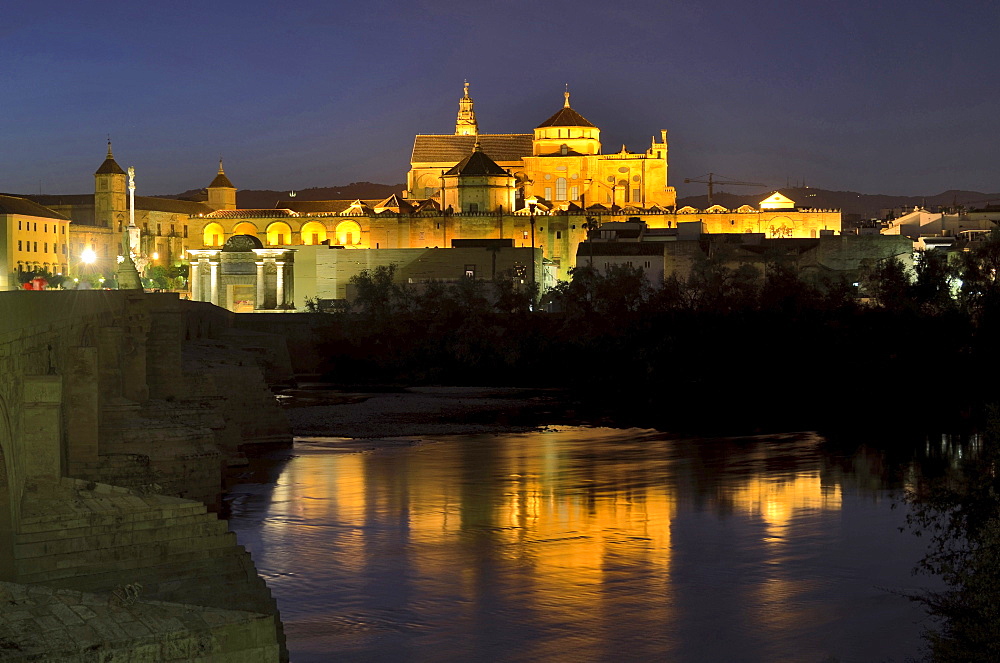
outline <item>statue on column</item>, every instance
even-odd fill
[[[142,283],[134,262],[130,234],[130,230],[134,225],[134,192],[135,188],[134,177],[134,167],[128,167],[130,198],[130,225],[123,230],[121,244],[121,257],[116,273],[119,290],[142,290]]]

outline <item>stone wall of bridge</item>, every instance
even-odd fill
[[[291,371],[282,343],[258,337],[253,343],[231,334],[232,314],[210,306],[178,300],[175,295],[103,291],[0,292],[0,436],[0,581],[55,587],[111,596],[123,584],[143,585],[145,600],[180,602],[196,609],[238,609],[270,617],[247,621],[262,639],[283,640],[274,602],[246,552],[210,510],[219,505],[223,468],[251,444],[291,444],[290,430],[265,381],[265,371],[273,375]]]

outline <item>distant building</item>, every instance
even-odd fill
[[[70,220],[65,216],[25,198],[5,195],[0,195],[0,290],[19,288],[19,273],[45,271],[55,274],[68,275],[69,255]]]
[[[115,160],[109,140],[106,158],[94,174],[95,181],[94,194],[68,195],[29,195],[25,197],[71,220],[73,234],[68,246],[67,263],[70,275],[102,274],[109,278],[114,274],[120,252],[122,232],[129,222],[127,175]],[[140,252],[148,257],[151,265],[170,266],[187,260],[186,249],[201,247],[201,238],[192,233],[192,215],[208,213],[215,209],[209,203],[135,195],[135,222],[141,232]],[[222,193],[222,199],[235,206],[235,188],[231,194]],[[94,262],[84,262],[83,257],[92,253]],[[219,182],[219,177],[225,178],[220,164],[220,174],[213,183]]]
[[[837,234],[829,230],[814,238],[769,237],[762,233],[728,234],[711,234],[701,222],[682,223],[675,229],[651,229],[637,219],[630,222],[605,224],[593,234],[591,239],[580,244],[576,256],[578,265],[592,264],[597,271],[604,273],[614,265],[642,269],[650,283],[659,284],[672,275],[685,280],[699,263],[710,259],[733,270],[748,264],[764,274],[769,263],[777,261],[793,267],[804,281],[818,284],[827,279],[856,281],[864,269],[874,266],[878,261],[895,257],[911,268],[913,245],[907,238],[896,236]]]
[[[527,285],[534,280],[542,288],[553,285],[551,273],[546,272],[541,248],[515,247],[511,240],[455,240],[451,248],[420,248],[344,250],[341,246],[315,245],[298,248],[296,255],[295,281],[296,305],[301,310],[308,299],[351,299],[350,279],[365,270],[371,270],[381,266],[395,265],[395,283],[419,289],[431,282],[452,283],[467,278],[490,283],[497,278],[512,278]]]
[[[243,210],[227,206],[192,218],[205,247],[221,247],[229,236],[243,234],[258,237],[266,247],[326,244],[352,249],[425,249],[450,247],[454,239],[485,239],[510,240],[514,247],[539,248],[559,279],[566,279],[577,260],[577,244],[586,239],[587,227],[636,217],[652,229],[670,229],[687,222],[701,222],[708,233],[760,233],[772,238],[818,238],[821,233],[841,231],[841,213],[835,210],[801,208],[778,191],[764,200],[758,208],[744,206],[733,211],[717,205],[703,211],[692,207],[675,209],[676,193],[667,183],[667,138],[663,130],[644,152],[603,154],[599,128],[572,108],[566,92],[563,107],[528,134],[482,134],[467,85],[459,104],[454,134],[415,136],[406,192],[381,200],[279,201],[273,209]]]

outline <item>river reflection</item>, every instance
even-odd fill
[[[859,463],[832,458],[820,452],[820,439],[812,435],[680,441],[652,431],[572,428],[516,435],[440,437],[364,452],[341,448],[337,440],[301,439],[273,485],[238,485],[230,522],[278,599],[294,663],[337,660],[422,661],[482,660],[487,661],[902,661],[920,654],[920,608],[886,589],[911,589],[924,582],[909,573],[922,552],[920,541],[898,531],[904,515],[885,486]]]

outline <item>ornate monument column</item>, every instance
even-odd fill
[[[134,194],[135,188],[134,169],[131,165],[128,169],[130,200],[130,220],[129,227],[125,228],[122,234],[121,246],[122,256],[116,274],[119,290],[142,290],[142,283],[133,259],[133,250],[131,236],[131,231],[134,226]]]

